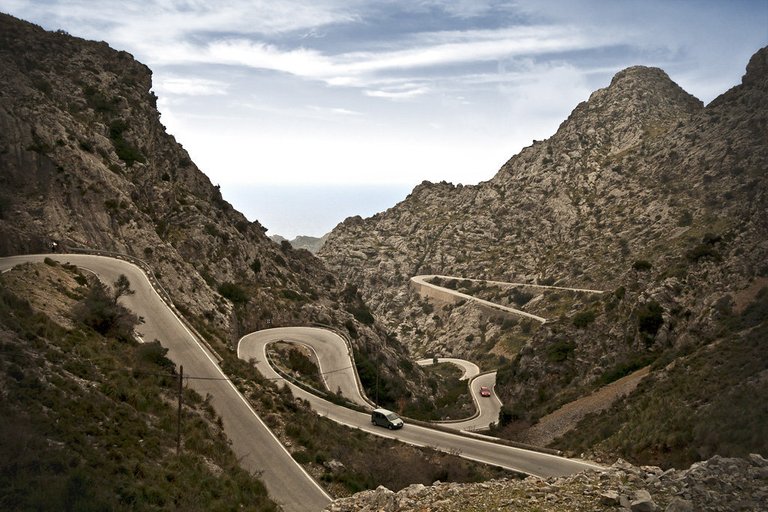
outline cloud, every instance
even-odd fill
[[[420,34],[400,43],[409,48],[380,51],[362,51],[332,54],[306,47],[286,48],[273,44],[241,38],[218,39],[198,45],[178,43],[155,52],[154,64],[211,63],[243,66],[286,73],[308,79],[319,80],[334,86],[352,86],[363,87],[381,82],[390,73],[496,61],[523,55],[529,56],[586,49],[606,44],[601,38],[586,35],[571,27],[519,27],[497,30],[451,31]]]
[[[200,78],[165,76],[160,79],[155,81],[154,88],[158,93],[163,93],[190,96],[226,95],[228,86],[225,82]]]
[[[421,87],[407,88],[400,90],[366,90],[364,95],[371,97],[395,100],[408,100],[428,93],[430,89],[424,86],[419,86]]]
[[[312,105],[307,108],[313,111],[321,113],[328,113],[333,115],[348,116],[359,116],[363,114],[361,112],[348,109],[344,108],[334,107],[324,107]]]
[[[331,0],[315,0],[308,2],[301,0],[229,0],[225,2],[210,0],[128,0],[117,2],[102,1],[96,9],[91,0],[52,0],[46,5],[47,18],[53,22],[65,23],[76,22],[83,30],[92,33],[99,29],[103,30],[98,39],[118,35],[130,41],[149,37],[162,40],[177,39],[189,34],[201,33],[258,34],[268,35],[298,30],[309,30],[331,24],[349,22],[358,18],[353,9],[357,2],[343,2]],[[30,5],[25,8],[20,6],[16,10],[35,12],[39,10],[40,6]]]

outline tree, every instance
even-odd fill
[[[113,284],[113,303],[117,304],[119,298],[122,296],[134,295],[135,291],[130,289],[130,282],[127,277],[122,273],[118,278]]]
[[[129,284],[127,278],[118,285],[118,282],[114,283],[115,289],[121,292],[114,291],[111,295],[103,283],[96,281],[90,288],[88,293],[76,308],[75,313],[76,320],[105,336],[111,336],[123,341],[133,340],[133,329],[140,321],[137,316],[117,302],[119,296],[132,293],[129,289]]]

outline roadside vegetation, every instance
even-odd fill
[[[466,418],[474,413],[474,405],[469,392],[467,380],[460,380],[463,371],[449,362],[423,367],[427,377],[427,383],[431,392],[430,396],[419,397],[406,403],[399,412],[407,417],[425,421],[435,421]],[[327,394],[333,390],[326,390],[318,367],[311,351],[295,344],[279,342],[268,345],[267,355],[279,371],[311,389],[319,390],[330,399],[334,398]],[[381,385],[387,386],[382,380]],[[403,404],[393,404],[398,406]]]
[[[184,389],[180,455],[176,452],[177,391],[178,381],[174,364],[165,357],[166,350],[158,342],[139,344],[129,334],[138,319],[116,302],[121,282],[110,288],[86,278],[72,267],[37,265],[0,276],[0,380],[0,510],[132,510],[279,510],[270,500],[262,483],[239,467],[221,427],[220,421],[206,399],[189,389]],[[129,293],[129,283],[125,281],[122,293]],[[46,306],[46,315],[36,305]]]
[[[317,390],[326,391],[319,368],[310,349],[294,344],[282,342],[279,342],[268,345],[267,350],[267,355],[271,360],[273,364],[277,366],[279,370],[297,380]]]
[[[432,393],[432,397],[424,397],[408,404],[402,412],[404,416],[424,421],[456,420],[470,417],[475,411],[475,407],[469,392],[467,380],[459,380],[463,372],[456,365],[449,363],[438,363],[440,364],[424,366],[424,370],[428,377],[428,384]]]

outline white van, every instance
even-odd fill
[[[394,412],[384,409],[379,408],[372,411],[371,421],[374,425],[386,427],[391,430],[402,428],[404,424],[403,420]]]

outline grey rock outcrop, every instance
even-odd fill
[[[499,480],[476,484],[458,484],[436,483],[431,486],[411,486],[395,493],[383,487],[335,501],[324,510],[331,512],[372,511],[393,512],[439,511],[444,512],[502,510],[556,512],[563,511],[610,511],[614,510],[682,512],[692,510],[703,512],[747,511],[766,510],[768,506],[768,478],[761,472],[760,459],[716,458],[696,464],[687,470],[662,470],[655,467],[637,467],[620,460],[605,470],[543,480],[531,477],[523,480]]]

